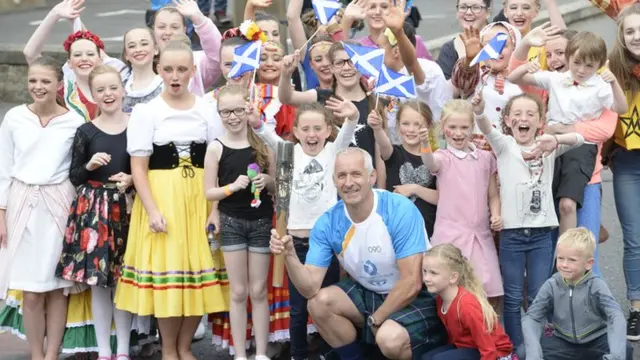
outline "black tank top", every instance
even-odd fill
[[[230,196],[220,201],[218,205],[220,212],[228,216],[249,220],[254,220],[266,218],[271,218],[273,215],[273,204],[271,196],[266,189],[263,189],[260,194],[261,205],[257,208],[251,207],[251,203],[254,198],[250,184],[247,188],[234,193]],[[233,149],[226,146],[218,140],[222,146],[222,154],[219,162],[218,173],[218,183],[221,188],[236,181],[239,175],[247,175],[247,168],[249,164],[256,162],[253,148],[249,147],[241,149]]]

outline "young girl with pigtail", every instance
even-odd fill
[[[516,348],[522,344],[521,315],[521,307],[526,274],[528,302],[532,303],[542,284],[550,277],[553,261],[553,250],[552,241],[554,230],[558,225],[552,193],[552,182],[556,157],[576,146],[580,145],[584,140],[582,136],[576,133],[557,135],[539,134],[544,124],[544,106],[538,98],[523,94],[510,99],[504,110],[501,130],[495,129],[488,117],[483,114],[485,107],[484,101],[480,95],[475,95],[472,101],[478,127],[483,133],[496,156],[498,171],[501,179],[500,194],[500,204],[504,225],[500,235],[500,253],[499,262],[504,282],[504,320],[505,330]]]
[[[422,266],[423,281],[429,292],[436,295],[437,312],[449,334],[449,344],[430,351],[422,356],[421,360],[448,360],[452,359],[481,360],[517,360],[513,347],[498,320],[498,316],[487,298],[481,281],[474,272],[471,264],[458,248],[451,244],[440,244],[429,249],[423,257]]]
[[[254,24],[247,24],[241,28],[228,29],[224,34],[220,52],[221,66],[221,71],[228,83],[240,86],[246,89],[250,89],[253,72],[247,72],[235,79],[228,76],[232,66],[234,55],[234,50],[238,47],[248,43],[247,37],[254,39],[263,38],[259,33],[260,29]],[[293,121],[291,112],[282,110],[282,106],[274,97],[278,90],[264,91],[258,89],[264,89],[258,83],[254,96],[262,100],[258,107],[261,114],[261,119],[269,128],[274,130],[279,136],[288,137],[291,131],[290,125]],[[269,306],[271,310],[268,339],[273,342],[278,341],[285,341],[289,339],[289,326],[288,293],[286,289],[274,288],[269,280],[267,286]],[[229,329],[231,329],[229,313],[214,313],[209,317],[212,324],[213,340],[214,344],[229,349],[232,354],[236,351],[233,338]],[[205,100],[209,102],[216,118],[220,119],[218,112],[218,98],[222,88],[218,88],[205,95]],[[208,223],[215,225],[215,233],[220,234],[220,214],[215,202]],[[252,344],[252,333],[248,330],[244,344],[248,347]],[[279,350],[270,342],[268,352],[271,354]],[[251,328],[252,317],[248,315],[247,329]],[[268,279],[271,279],[272,266],[270,264]],[[247,314],[251,311],[252,306],[248,305]]]
[[[433,245],[450,243],[458,247],[474,266],[489,298],[497,298],[503,295],[502,279],[498,263],[498,258],[491,232],[502,229],[502,221],[496,173],[496,158],[489,152],[477,148],[471,141],[474,124],[474,116],[471,104],[464,100],[452,100],[445,104],[439,124],[447,145],[446,149],[439,149],[434,152],[429,143],[429,130],[425,128],[419,130],[422,145],[420,151],[426,170],[437,177],[438,201],[434,231],[431,241]]]
[[[293,130],[297,143],[294,148],[294,165],[287,231],[293,238],[296,252],[301,261],[305,260],[309,247],[309,236],[315,222],[323,213],[336,204],[338,199],[337,190],[333,182],[333,171],[336,154],[349,146],[356,130],[359,117],[358,109],[352,102],[333,97],[327,100],[326,107],[317,103],[301,105],[297,114]],[[291,355],[294,360],[308,359],[309,348],[306,335],[316,331],[313,325],[308,326],[309,315],[307,309],[307,301],[289,280],[290,320],[289,332],[291,340]],[[267,144],[275,152],[278,143],[283,140],[273,131],[267,128],[263,122],[253,117],[251,124],[253,129]],[[329,286],[339,281],[340,271],[336,258],[334,258],[323,281],[323,287]],[[329,141],[333,131],[334,116],[344,119],[344,123],[334,141]],[[328,346],[320,349],[323,354],[329,351]]]

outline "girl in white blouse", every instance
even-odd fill
[[[201,317],[207,313],[227,311],[228,285],[223,269],[225,264],[214,262],[210,252],[205,229],[209,213],[209,206],[204,196],[204,160],[207,144],[222,134],[222,125],[213,118],[213,114],[207,102],[189,92],[188,85],[194,73],[193,54],[188,46],[180,41],[170,41],[161,53],[158,69],[164,83],[163,93],[148,103],[136,105],[132,112],[127,133],[127,150],[131,156],[131,170],[137,194],[133,207],[128,241],[120,281],[117,288],[115,300],[117,308],[141,315],[154,315],[158,320],[162,341],[163,359],[195,359],[190,350],[191,342]]]
[[[7,113],[0,127],[0,299],[7,299],[7,307],[3,311],[4,327],[20,316],[17,306],[20,299],[7,298],[8,289],[21,290],[24,302],[22,310],[26,336],[33,360],[57,359],[65,328],[67,308],[67,298],[62,290],[72,286],[73,282],[55,278],[55,270],[61,251],[69,208],[75,195],[75,189],[69,180],[69,171],[71,159],[71,145],[77,128],[84,123],[84,118],[56,103],[57,90],[63,79],[61,68],[53,59],[40,57],[31,61],[28,74],[28,90],[33,100],[33,104],[16,106]],[[47,338],[45,352],[43,352],[45,333]]]

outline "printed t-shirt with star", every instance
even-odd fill
[[[567,125],[571,125],[578,121],[584,121],[593,120],[599,118],[604,110],[613,107],[613,92],[610,84],[606,82],[598,75],[594,75],[582,83],[577,83],[573,80],[570,72],[555,72],[543,71],[532,74],[534,80],[537,86],[549,91],[548,112],[549,125],[553,125],[559,123]]]
[[[389,293],[400,277],[397,261],[413,255],[424,253],[430,246],[421,214],[411,201],[403,196],[383,190],[373,190],[374,204],[371,214],[363,222],[355,223],[350,219],[343,201],[341,200],[318,219],[311,232],[306,260],[306,264],[326,268],[330,265],[332,257],[335,253],[346,272],[356,281],[368,290],[381,294]]]
[[[363,100],[357,101],[352,101],[359,111],[359,118],[358,123],[352,144],[352,146],[359,147],[366,151],[375,159],[375,139],[373,129],[367,125],[367,119],[370,112],[369,97],[365,97]],[[330,90],[316,89],[318,102],[324,106],[326,102],[334,93]],[[374,161],[374,167],[375,165],[375,160]]]
[[[619,119],[614,136],[614,140],[616,144],[628,150],[633,150],[640,149],[640,92],[636,93],[632,99],[632,94],[628,91],[626,91],[627,99],[629,106],[628,112],[619,116]]]
[[[436,189],[436,184],[435,177],[427,169],[420,156],[411,154],[400,145],[394,145],[391,157],[385,161],[387,178],[386,187],[388,191],[393,192],[395,186],[407,184],[414,184],[432,189]],[[433,233],[436,213],[436,206],[433,205],[414,195],[408,199],[412,200],[422,215],[428,235],[431,237]]]

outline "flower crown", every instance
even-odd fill
[[[68,52],[70,49],[72,44],[76,41],[81,39],[85,39],[90,41],[94,43],[99,49],[104,50],[104,44],[102,40],[96,35],[89,31],[78,31],[69,35],[63,44],[64,50]]]
[[[244,37],[249,41],[256,41],[260,40],[263,43],[267,41],[267,37],[266,36],[254,21],[246,20],[240,25],[239,29],[243,37]]]

